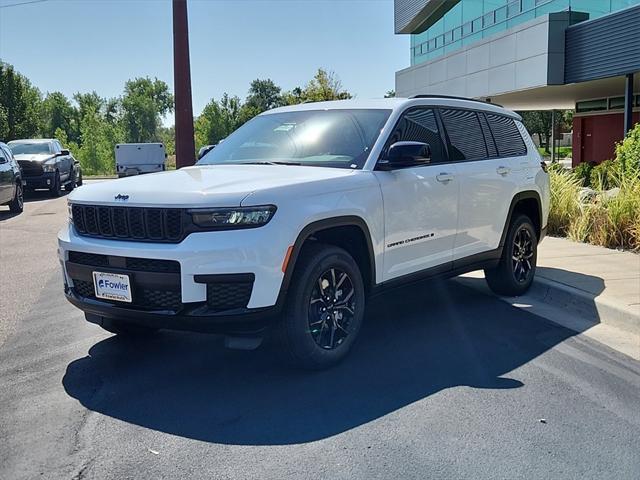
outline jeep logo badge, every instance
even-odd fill
[[[117,200],[126,201],[129,199],[129,195],[128,195],[119,194],[114,197],[116,201]]]

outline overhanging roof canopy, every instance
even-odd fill
[[[411,34],[420,33],[426,30],[442,17],[447,12],[461,0],[394,0],[394,11],[395,33],[400,34]]]

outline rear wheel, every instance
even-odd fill
[[[360,271],[355,261],[345,250],[334,246],[319,244],[311,244],[304,247],[292,278],[285,313],[275,330],[276,344],[283,359],[292,366],[316,370],[327,368],[342,360],[350,350],[359,332],[363,319],[365,303],[365,290]]]
[[[535,274],[537,257],[537,236],[536,231],[529,217],[525,215],[519,215],[511,224],[505,243],[500,261],[497,267],[490,269],[485,269],[485,277],[491,290],[498,295],[515,296],[524,294],[530,287]]]
[[[22,180],[16,183],[16,187],[15,194],[13,200],[9,204],[10,211],[14,213],[22,213],[24,206],[24,193],[22,184]]]
[[[56,197],[60,197],[62,194],[61,182],[60,177],[59,171],[56,171],[55,174],[53,183],[50,188],[50,192],[52,196]]]

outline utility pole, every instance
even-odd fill
[[[195,164],[195,156],[194,133],[189,51],[187,5],[186,0],[173,0],[173,32],[175,101],[176,169]]]

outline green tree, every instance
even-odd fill
[[[352,94],[343,89],[342,83],[337,75],[332,71],[327,71],[320,68],[315,75],[306,85],[302,92],[301,99],[306,102],[314,102],[336,100],[341,100],[353,98]]]
[[[78,129],[74,125],[77,115],[76,111],[67,97],[60,92],[53,92],[47,94],[42,104],[42,113],[43,117],[42,128],[42,135],[47,138],[53,138],[57,129],[63,130],[69,140],[76,141],[78,136]]]
[[[164,144],[167,155],[175,155],[175,125],[170,127],[160,127],[158,131],[159,137],[159,141]]]
[[[122,120],[125,137],[127,142],[149,142],[158,140],[158,130],[161,124],[161,117],[167,113],[173,111],[173,96],[169,91],[168,85],[161,80],[145,77],[127,81],[121,103],[122,111]]]
[[[213,99],[206,105],[201,114],[196,120],[194,125],[196,146],[197,149],[204,145],[212,144],[216,144],[221,140],[225,138],[242,124],[241,111],[241,100],[236,96],[230,97],[226,92],[218,103]]]
[[[524,124],[531,135],[536,134],[538,137],[538,142],[541,147],[544,147],[546,153],[550,154],[550,144],[552,125],[552,113],[549,109],[544,111],[527,111],[517,112],[521,115]],[[561,110],[556,112],[557,131],[570,131],[572,127],[573,110]]]
[[[13,66],[0,61],[0,139],[7,141],[20,138],[28,138],[36,136],[40,128],[40,114],[42,99],[39,90],[31,85],[28,79],[14,70]]]
[[[83,117],[80,125],[81,141],[81,145],[78,150],[77,156],[82,166],[84,172],[89,175],[94,174],[112,174],[115,170],[115,165],[114,148],[116,144],[122,142],[123,135],[119,125],[109,124],[103,116],[92,106],[87,109]]]

